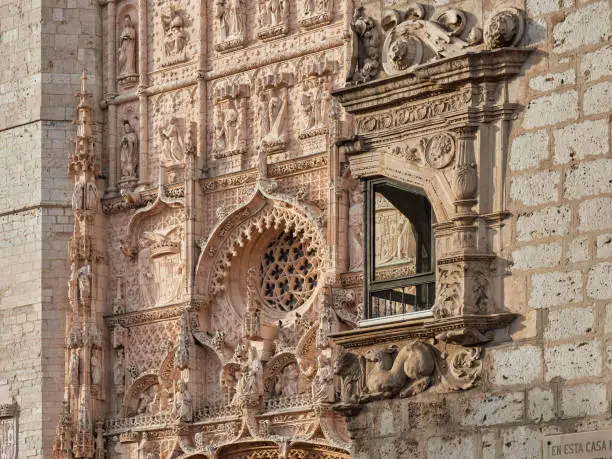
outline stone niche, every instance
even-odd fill
[[[435,219],[432,229],[435,251],[435,296],[431,310],[412,316],[406,314],[361,320],[356,328],[333,334],[332,339],[344,349],[336,361],[335,374],[341,377],[341,401],[335,407],[347,415],[354,415],[365,404],[375,400],[398,397],[411,397],[424,392],[437,393],[469,389],[477,383],[481,372],[482,345],[493,339],[495,330],[505,328],[517,315],[506,312],[503,302],[503,278],[507,270],[507,261],[499,257],[500,229],[507,217],[503,193],[508,140],[511,122],[519,106],[509,99],[508,82],[518,74],[532,50],[517,48],[524,30],[524,13],[514,7],[486,13],[483,26],[473,22],[478,13],[452,9],[435,11],[415,3],[405,10],[371,11],[363,7],[356,8],[352,24],[354,50],[345,88],[335,91],[334,95],[347,112],[354,116],[355,136],[338,141],[353,177],[361,179],[368,190],[368,180],[384,177],[418,191],[429,200]],[[366,251],[364,309],[370,312],[368,288],[368,255]]]

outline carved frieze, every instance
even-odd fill
[[[298,21],[299,25],[305,29],[310,29],[330,23],[332,19],[332,14],[333,0],[304,0],[301,10],[299,12]]]

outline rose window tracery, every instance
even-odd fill
[[[317,249],[309,246],[301,241],[299,235],[295,236],[291,233],[281,232],[266,248],[260,264],[261,296],[268,306],[277,311],[288,312],[298,308],[303,305],[317,285],[321,260]]]

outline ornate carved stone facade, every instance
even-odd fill
[[[148,2],[141,0],[100,0],[102,71],[91,71],[97,90],[92,98],[83,73],[77,108],[76,131],[68,160],[73,186],[69,207],[73,218],[69,248],[65,314],[63,401],[52,447],[54,459],[296,458],[447,457],[465,447],[465,457],[542,457],[528,448],[511,449],[518,429],[550,433],[588,429],[574,421],[580,386],[590,385],[599,398],[586,405],[584,417],[597,429],[609,422],[609,375],[600,352],[610,343],[602,324],[609,309],[607,229],[587,220],[585,206],[569,194],[610,191],[602,178],[576,192],[575,156],[605,156],[601,140],[590,142],[591,152],[580,154],[577,140],[552,160],[530,145],[558,149],[573,135],[572,114],[552,127],[529,110],[553,106],[552,97],[576,82],[577,55],[551,57],[555,70],[571,65],[574,76],[544,78],[541,90],[523,83],[523,74],[542,64],[538,53],[553,53],[534,38],[543,26],[552,27],[561,19],[531,17],[530,11],[544,6],[476,1],[422,4],[402,1],[238,0]],[[540,303],[566,308],[589,297],[592,320],[581,345],[561,334],[554,310],[539,312]],[[0,457],[20,457],[18,404],[0,405]],[[576,114],[592,133],[605,119],[595,100],[604,99],[608,89],[555,106],[559,117],[580,100]],[[546,255],[558,253],[557,262],[529,258],[521,251],[542,233],[567,238],[586,227],[586,249],[564,247],[565,239],[537,245]],[[577,376],[566,385],[559,352],[572,345],[572,369]],[[563,193],[553,225],[538,218]],[[534,179],[525,176],[536,161],[554,170]],[[546,180],[562,170],[564,191],[550,191]],[[544,321],[550,326],[534,334],[519,327]],[[589,72],[609,83],[604,68],[591,63]],[[551,268],[576,262],[571,273],[553,274]],[[605,200],[598,207],[603,220],[609,218]],[[584,252],[604,261],[587,265]],[[546,293],[549,286],[563,285],[562,293]],[[517,191],[521,186],[535,191],[533,197]],[[528,136],[519,147],[510,146],[521,136]],[[563,47],[571,31],[557,38]],[[594,41],[586,51],[600,52]]]

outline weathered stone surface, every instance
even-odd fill
[[[572,240],[567,250],[567,258],[568,262],[573,263],[585,261],[589,258],[589,239],[585,237],[581,237]]]
[[[510,155],[509,165],[511,169],[517,171],[538,166],[540,162],[548,158],[549,154],[549,140],[548,133],[544,130],[530,132],[517,137],[513,140]]]
[[[554,162],[558,164],[564,164],[574,160],[580,160],[592,156],[606,155],[609,150],[608,133],[608,124],[606,120],[596,120],[572,124],[568,126],[553,131],[555,146],[555,151]]]
[[[517,385],[517,384],[526,385],[538,382],[542,376],[542,349],[535,346],[525,345],[515,349],[498,349],[493,352],[492,377],[493,375],[492,383],[498,386]]]
[[[603,234],[597,236],[596,243],[596,258],[600,259],[603,258],[608,258],[612,257],[612,234]]]
[[[574,5],[574,0],[528,0],[526,3],[526,9],[530,16],[537,16],[545,14],[559,11],[561,9],[570,7]]]
[[[524,418],[525,398],[523,392],[514,392],[512,393],[475,395],[469,402],[469,409],[462,412],[459,421],[462,425],[471,426],[492,425],[516,422]]]
[[[605,299],[612,299],[612,262],[605,262],[593,266],[589,271],[586,290],[589,297],[600,300]]]
[[[602,159],[578,164],[570,168],[566,174],[564,184],[564,195],[569,199],[575,199],[593,195],[601,194],[612,193],[612,159]]]
[[[584,231],[599,230],[612,228],[612,197],[603,197],[599,198],[586,200],[580,203],[578,211],[579,215],[579,230]]]
[[[574,91],[566,91],[568,92],[557,93],[532,100],[527,107],[523,120],[523,128],[529,129],[552,125],[562,122],[577,119],[578,115],[578,94]]]
[[[552,390],[537,387],[527,392],[527,415],[528,419],[538,422],[544,422],[552,420],[555,416],[555,410],[554,395]]]
[[[525,246],[512,252],[513,270],[527,270],[537,268],[552,267],[558,265],[561,260],[562,248],[560,243],[551,243],[549,244],[544,244]]]
[[[608,304],[605,309],[605,315],[604,332],[607,333],[612,333],[612,304]]]
[[[531,289],[528,305],[533,308],[546,308],[571,303],[577,303],[582,301],[582,274],[577,270],[572,272],[555,272],[538,274],[534,274],[531,278]]]
[[[468,436],[460,436],[455,438],[434,437],[429,439],[427,443],[427,457],[441,459],[451,457],[466,459],[473,459],[476,455],[476,446],[473,438]]]
[[[598,415],[608,413],[610,406],[606,394],[606,386],[603,384],[584,384],[582,385],[564,387],[561,392],[561,418],[567,418],[580,417],[588,415]]]
[[[573,85],[576,81],[575,71],[571,69],[562,72],[545,74],[530,79],[529,85],[532,90],[539,91],[550,91],[564,85]]]
[[[590,376],[600,376],[602,368],[601,343],[598,341],[584,341],[570,344],[562,344],[545,348],[544,352],[545,372],[545,379],[549,381],[557,377],[567,380]]]
[[[566,308],[562,309],[553,309],[548,312],[548,322],[543,336],[548,340],[558,340],[590,333],[594,332],[595,322],[594,312],[592,308]]]
[[[565,19],[554,27],[553,34],[553,51],[557,53],[561,53],[574,50],[579,47],[604,41],[608,38],[611,30],[610,9],[607,2],[603,1],[584,6],[568,14]]]
[[[541,434],[536,430],[528,427],[522,426],[510,429],[506,429],[502,431],[502,449],[503,457],[514,458],[536,458],[541,457]]]
[[[571,217],[571,211],[569,207],[565,206],[555,206],[519,215],[516,226],[517,230],[517,236],[519,241],[526,241],[554,236],[562,236],[568,234]]]
[[[557,200],[559,192],[560,174],[556,171],[546,171],[532,174],[516,176],[511,180],[510,198],[527,206],[534,206]]]
[[[597,50],[586,54],[581,57],[580,66],[580,72],[586,80],[594,81],[606,76],[612,75],[612,65],[609,64],[612,62],[612,46],[607,46]]]
[[[609,112],[610,108],[612,105],[612,82],[603,82],[587,88],[584,93],[583,104],[583,110],[585,115],[601,114]]]

